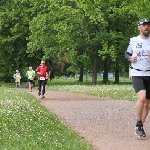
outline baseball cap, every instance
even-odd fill
[[[146,18],[143,18],[145,19],[141,19],[138,23],[138,27],[139,26],[145,23],[150,23],[150,20]]]

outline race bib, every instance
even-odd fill
[[[40,80],[45,80],[45,78],[44,77],[40,77]]]

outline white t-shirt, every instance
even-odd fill
[[[130,41],[129,45],[127,49],[127,53],[128,52],[134,56],[137,56],[137,61],[136,61],[132,63],[131,64],[131,65],[134,69],[131,70],[131,76],[150,76],[150,71],[146,71],[146,70],[150,70],[150,57],[148,56],[148,52],[150,52],[150,36],[146,39],[142,39],[139,34],[139,36],[131,38]],[[140,71],[134,70],[137,69],[143,70],[144,71]]]

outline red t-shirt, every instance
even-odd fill
[[[49,68],[46,66],[38,66],[36,70],[36,71],[40,73],[39,75],[38,73],[38,80],[45,80],[47,77],[47,73],[49,72]]]

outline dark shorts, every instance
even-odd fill
[[[28,79],[28,83],[29,81],[32,85],[33,84],[33,80]]]
[[[47,85],[47,80],[49,79],[45,79],[45,85]]]
[[[137,93],[141,90],[146,90],[146,99],[150,99],[150,76],[144,76],[146,77],[140,76],[132,76],[132,81],[133,87],[136,93]]]

